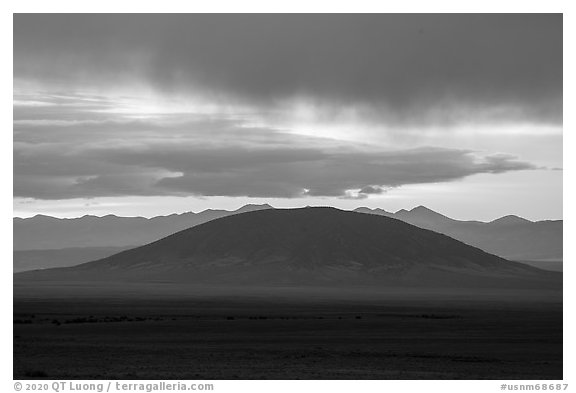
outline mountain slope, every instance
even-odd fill
[[[25,250],[56,249],[86,247],[125,247],[146,244],[182,230],[219,218],[234,214],[263,209],[271,209],[271,205],[246,205],[235,211],[217,210],[208,210],[198,213],[191,212],[151,218],[137,217],[120,217],[109,215],[102,217],[88,216],[72,219],[61,219],[40,215],[25,219],[17,218],[13,219],[14,245],[14,250],[20,251]]]
[[[468,285],[491,285],[500,280],[539,279],[550,276],[537,269],[502,259],[438,233],[421,229],[395,219],[328,208],[302,208],[304,209],[262,210],[221,218],[177,233],[153,243],[75,267],[22,273],[14,278],[28,280],[115,280],[120,279],[140,281],[158,280],[266,285],[319,284]]]
[[[516,216],[506,216],[488,223],[476,221],[463,221],[455,220],[435,212],[422,206],[409,210],[401,210],[395,213],[389,213],[388,217],[393,217],[422,228],[445,234],[456,239],[507,259],[527,261],[539,261],[548,260],[561,261],[563,257],[563,224],[562,220],[533,222]],[[381,215],[382,209],[376,209],[360,208],[355,211],[370,214]]]
[[[14,259],[21,260],[19,251],[35,250],[32,256],[24,253],[26,261],[31,257],[35,260],[32,267],[42,268],[75,264],[70,258],[76,251],[72,250],[65,255],[62,264],[52,257],[58,252],[52,250],[66,248],[123,247],[143,245],[177,232],[219,218],[240,213],[273,208],[268,205],[247,205],[235,211],[209,210],[198,213],[176,214],[151,218],[107,216],[103,217],[87,216],[75,219],[61,219],[45,216],[37,216],[25,219],[14,218]],[[393,213],[380,209],[359,208],[354,211],[363,213],[396,218],[419,227],[442,233],[488,252],[508,259],[522,261],[562,261],[563,236],[562,221],[544,221],[532,222],[516,216],[506,216],[488,223],[476,221],[463,221],[455,220],[421,206],[410,210],[403,210]],[[38,250],[51,250],[46,255],[45,262]],[[89,259],[80,254],[76,264]]]
[[[19,272],[37,269],[43,269],[57,267],[63,267],[72,266],[91,261],[104,258],[133,247],[82,247],[80,248],[50,249],[46,250],[25,250],[13,252],[13,272]]]

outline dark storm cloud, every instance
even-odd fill
[[[17,79],[39,81],[44,83],[113,85],[130,80],[147,84],[159,91],[203,95],[213,100],[230,100],[268,108],[290,99],[303,97],[325,105],[329,113],[354,105],[365,108],[365,116],[397,123],[412,123],[521,120],[560,124],[562,120],[562,18],[561,14],[499,15],[470,14],[352,15],[21,15],[14,16],[14,72]]]
[[[29,124],[22,118],[15,124],[14,145],[14,196],[41,199],[87,198],[108,196],[167,195],[286,197],[322,196],[348,198],[361,198],[384,192],[389,188],[409,184],[454,181],[479,173],[498,173],[537,168],[531,164],[507,155],[481,156],[469,150],[425,147],[415,149],[383,150],[361,145],[285,133],[274,129],[251,127],[239,121],[210,119],[203,116],[189,116],[174,122],[162,118],[163,126],[145,120],[102,121],[99,114],[94,121],[64,127],[50,122]]]
[[[365,144],[295,134],[299,120],[312,136],[323,123],[346,124],[354,133],[370,122],[378,123],[372,132],[426,133],[425,127],[470,123],[536,122],[562,124],[562,15],[59,15],[16,15],[14,19],[14,196],[42,199],[90,198],[108,196],[163,195],[366,198],[403,185],[457,181],[472,175],[538,169],[535,165],[510,155],[481,153],[465,149],[432,147],[383,149],[357,135]]]

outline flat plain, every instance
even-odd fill
[[[151,284],[105,283],[14,282],[14,379],[390,379],[562,379],[562,290],[509,290],[501,289],[461,290],[370,288],[225,287],[159,283]]]

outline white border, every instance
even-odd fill
[[[6,55],[2,63],[2,123],[4,127],[1,156],[4,184],[2,191],[2,237],[5,241],[2,251],[2,278],[1,295],[3,310],[1,323],[3,348],[1,373],[4,391],[13,391],[12,368],[12,268],[11,262],[12,228],[12,140],[11,136],[12,122],[12,12],[52,13],[57,12],[232,12],[254,13],[271,12],[312,12],[316,13],[367,12],[415,12],[430,13],[453,12],[564,12],[564,104],[564,129],[569,130],[564,135],[564,200],[569,201],[564,207],[565,228],[564,235],[564,280],[566,284],[564,290],[564,382],[570,383],[570,370],[574,370],[574,340],[573,335],[576,330],[574,322],[574,288],[571,284],[575,270],[572,242],[575,234],[573,221],[575,200],[573,168],[574,164],[574,109],[576,105],[574,98],[574,80],[573,73],[576,68],[574,60],[574,29],[575,23],[574,8],[569,1],[480,1],[472,2],[437,0],[433,1],[378,2],[362,1],[333,1],[290,0],[281,3],[259,0],[247,0],[241,1],[227,0],[190,2],[165,0],[161,1],[137,1],[101,0],[90,3],[70,0],[48,1],[35,0],[4,3],[1,23],[2,33],[2,52]],[[496,392],[504,381],[263,381],[213,381],[217,387],[216,392],[236,392],[241,391],[268,392],[272,389],[279,392],[291,392],[297,389],[318,390],[328,389],[337,392],[360,390],[367,392],[399,391],[431,391],[436,390],[444,392]],[[507,381],[511,383],[528,383],[531,381]]]

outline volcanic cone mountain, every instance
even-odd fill
[[[438,233],[416,227],[396,219],[329,208],[304,208],[255,211],[222,218],[185,230],[144,246],[125,251],[103,259],[73,267],[27,272],[16,275],[16,279],[47,280],[57,279],[72,280],[98,280],[173,281],[270,285],[313,284],[400,284],[483,285],[504,280],[540,279],[551,275],[537,269],[503,259]]]

